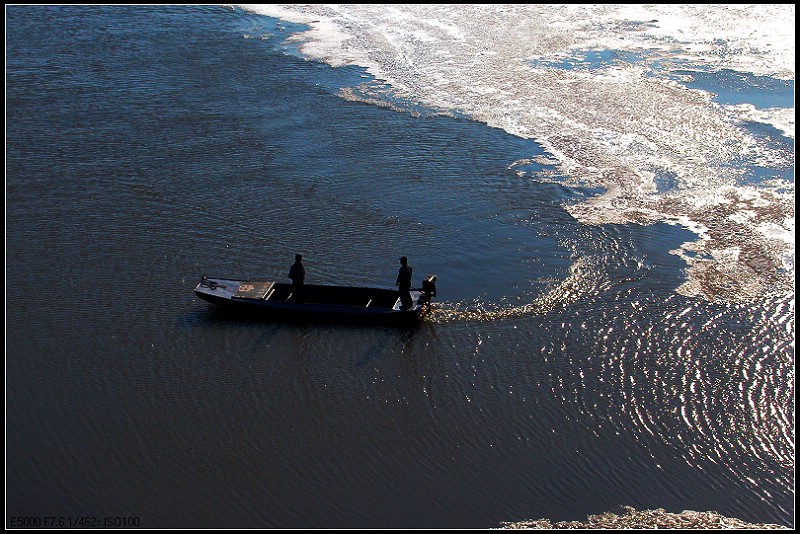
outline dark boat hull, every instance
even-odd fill
[[[424,293],[415,290],[411,292],[413,304],[409,309],[401,309],[398,291],[376,288],[315,285],[305,285],[298,289],[289,284],[279,284],[263,280],[251,281],[204,277],[195,289],[195,294],[202,299],[248,317],[255,317],[276,320],[287,320],[315,322],[339,322],[394,325],[412,325],[418,322],[428,310]]]

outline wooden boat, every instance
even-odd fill
[[[402,308],[399,292],[391,289],[322,285],[304,285],[298,288],[291,284],[262,280],[238,280],[203,276],[195,288],[196,295],[204,300],[253,316],[258,316],[283,320],[291,319],[309,321],[334,321],[402,325],[411,325],[423,317],[430,309],[430,301],[436,294],[435,284],[436,276],[431,275],[424,280],[422,289],[411,289],[412,305],[406,309]]]

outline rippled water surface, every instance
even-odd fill
[[[707,510],[754,522],[794,525],[794,134],[780,121],[793,110],[793,71],[749,72],[734,53],[722,69],[702,69],[678,53],[578,50],[558,42],[558,24],[580,24],[579,10],[544,24],[526,52],[475,31],[481,16],[508,25],[510,39],[520,39],[529,13],[486,8],[385,11],[380,19],[366,11],[273,13],[284,21],[246,10],[217,7],[12,6],[7,8],[6,143],[6,435],[7,528],[11,517],[137,517],[142,527],[484,528],[522,519],[576,520],[622,507]],[[412,329],[265,322],[227,315],[194,297],[192,290],[202,274],[284,280],[296,252],[304,254],[309,282],[393,287],[400,255],[408,255],[416,277],[437,273],[439,298],[431,318]],[[640,24],[613,22],[603,18],[607,35],[659,33],[651,17]],[[286,39],[316,23],[323,29],[301,42]],[[326,41],[333,28],[356,39]],[[472,72],[471,57],[495,58]],[[522,68],[516,80],[490,74]],[[658,109],[647,120],[631,105]],[[524,54],[524,68],[510,60]]]

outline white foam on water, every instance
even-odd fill
[[[680,291],[712,298],[747,298],[775,285],[785,289],[794,285],[794,183],[777,176],[758,185],[745,185],[749,165],[769,169],[794,169],[794,152],[764,142],[744,127],[747,122],[763,122],[794,138],[794,108],[758,109],[752,104],[724,105],[715,103],[713,94],[681,85],[674,71],[727,69],[787,80],[794,80],[794,5],[608,5],[305,5],[250,5],[242,7],[266,15],[310,26],[311,30],[293,36],[305,56],[337,66],[352,64],[362,66],[378,81],[342,95],[376,102],[385,97],[387,85],[395,98],[462,115],[538,143],[560,162],[563,181],[606,189],[606,193],[566,209],[584,224],[669,222],[698,232],[698,241],[684,246],[690,279]],[[609,50],[637,53],[644,61],[589,64],[583,56],[588,52]],[[668,176],[675,185],[660,192],[657,179]],[[556,65],[561,60],[572,60],[575,69]],[[548,180],[553,176],[529,174],[529,179]]]

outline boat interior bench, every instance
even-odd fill
[[[234,296],[236,298],[268,300],[274,302],[286,302],[302,304],[318,304],[360,307],[373,307],[392,308],[398,300],[398,295],[397,291],[368,288],[308,285],[298,288],[288,284],[279,284],[272,282],[244,282]]]

